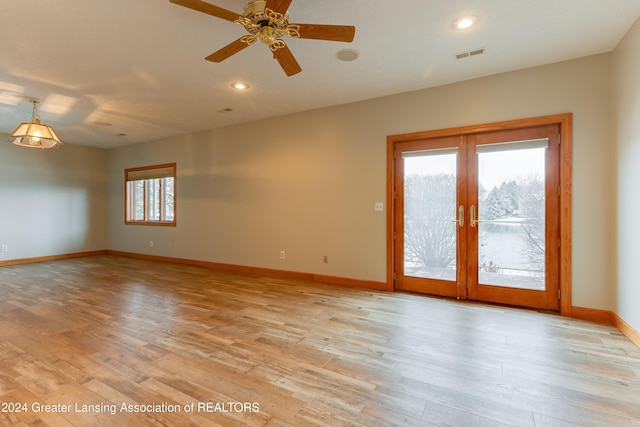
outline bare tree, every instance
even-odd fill
[[[521,230],[525,243],[523,254],[528,260],[530,265],[533,270],[544,271],[545,261],[545,194],[544,181],[538,178],[528,178],[519,182],[520,208],[519,214],[523,219]]]
[[[404,216],[405,244],[405,259],[419,266],[445,268],[455,265],[456,255],[456,238],[454,220],[456,216],[456,177],[451,174],[439,174],[435,175],[410,175],[405,178],[405,212]]]

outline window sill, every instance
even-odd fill
[[[175,227],[177,222],[173,221],[125,221],[125,225],[137,225],[154,226]]]

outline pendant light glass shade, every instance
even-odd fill
[[[40,149],[52,148],[62,143],[59,137],[51,127],[41,122],[37,112],[37,100],[30,100],[33,104],[33,113],[31,122],[23,122],[10,134],[8,141],[16,145],[33,148],[42,148]]]

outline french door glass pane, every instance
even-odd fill
[[[407,153],[404,157],[404,276],[456,281],[456,194],[457,172],[457,150],[434,150],[417,153]]]
[[[514,143],[510,150],[510,144],[500,144],[500,149],[478,152],[478,202],[479,206],[478,243],[478,267],[479,283],[490,285],[539,290],[545,290],[545,147],[523,148],[522,144]]]

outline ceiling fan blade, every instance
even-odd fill
[[[292,76],[302,71],[302,69],[293,55],[288,46],[285,45],[283,48],[279,48],[274,52],[274,56],[279,63],[282,68],[287,76]]]
[[[267,0],[265,7],[279,13],[284,14],[285,14],[289,7],[292,1],[293,0]]]
[[[170,0],[170,2],[176,4],[201,12],[223,19],[234,22],[236,20],[241,16],[239,14],[219,7],[200,0]]]
[[[353,41],[355,34],[355,27],[353,26],[330,25],[314,24],[294,24],[300,26],[299,33],[301,38],[308,39],[313,39],[333,41],[348,42]]]
[[[208,56],[205,58],[206,60],[218,63],[223,61],[233,55],[239,52],[249,46],[248,44],[244,42],[240,39],[238,39]]]

